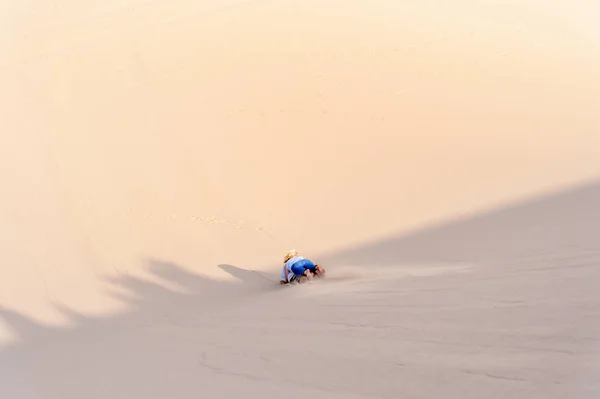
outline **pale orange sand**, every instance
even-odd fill
[[[400,1],[231,1],[101,0],[49,2],[12,0],[0,2],[0,171],[2,180],[0,202],[0,399],[144,398],[597,398],[600,394],[599,341],[600,205],[600,6],[595,1]],[[302,287],[279,287],[280,258],[291,247],[328,267],[330,281]]]

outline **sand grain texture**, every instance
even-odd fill
[[[31,1],[0,3],[0,227],[0,397],[13,399],[154,398],[597,398],[600,394],[600,297],[596,282],[600,276],[600,28],[600,7],[593,1],[355,1],[233,1],[96,0],[51,2]],[[280,257],[291,247],[326,265],[330,279],[301,287],[278,287]]]

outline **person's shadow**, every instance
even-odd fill
[[[245,269],[235,266],[227,264],[219,264],[218,267],[244,283],[250,286],[255,287],[272,287],[278,285],[278,280],[272,275],[266,275],[258,271]]]

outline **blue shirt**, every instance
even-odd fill
[[[292,266],[297,262],[306,258],[299,256],[295,256],[288,260],[284,265],[282,269],[282,280],[285,281],[289,281],[289,277],[293,275]],[[288,278],[286,278],[286,268],[287,270]]]

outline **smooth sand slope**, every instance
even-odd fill
[[[112,398],[593,398],[600,397],[600,239],[600,7],[594,1],[474,1],[165,1],[103,0],[48,2],[1,1],[0,8],[0,218],[0,398],[47,399]],[[326,265],[330,279],[303,287],[278,287],[280,257],[292,247]]]

